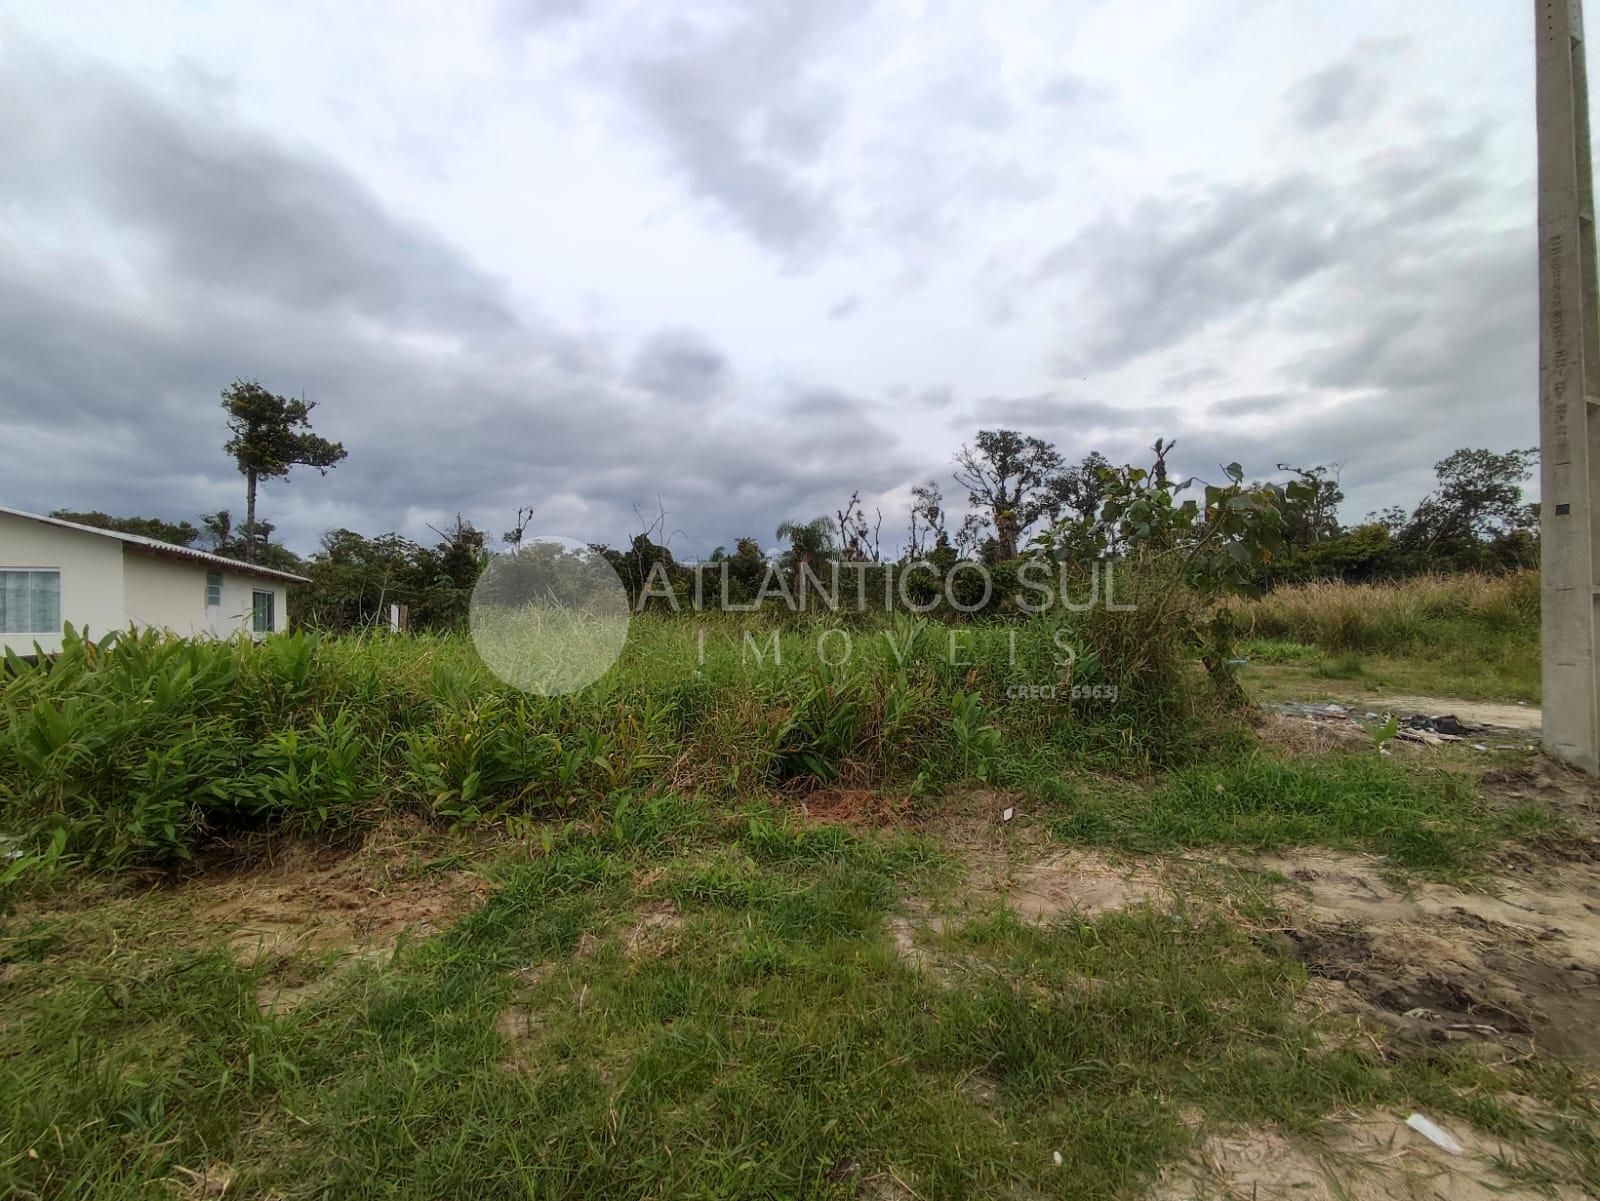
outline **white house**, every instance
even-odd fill
[[[0,507],[0,645],[22,654],[32,653],[36,644],[47,653],[59,651],[64,622],[93,637],[129,627],[162,629],[184,636],[226,637],[245,631],[258,635],[286,628],[286,596],[289,583],[308,582],[304,577],[146,538]]]

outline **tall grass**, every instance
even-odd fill
[[[838,784],[884,786],[921,794],[965,779],[1001,783],[1044,762],[1142,770],[1185,755],[1200,708],[1179,635],[1152,603],[1128,612],[1103,611],[1015,624],[942,625],[903,615],[850,625],[820,617],[804,623],[646,616],[634,620],[622,659],[601,681],[579,693],[551,698],[526,695],[495,680],[464,637],[276,635],[261,642],[197,642],[133,633],[95,644],[69,634],[62,655],[33,665],[9,657],[0,684],[0,824],[24,851],[6,871],[73,860],[104,866],[168,862],[232,831],[356,826],[398,807],[458,825],[572,812],[628,794],[673,790],[727,795]],[[1090,695],[1017,695],[1018,684],[1089,688]]]
[[[1277,589],[1257,600],[1237,603],[1237,609],[1254,637],[1283,639],[1312,644],[1332,652],[1402,653],[1446,645],[1475,645],[1485,639],[1537,645],[1540,615],[1540,582],[1538,572],[1524,571],[1498,575],[1465,574],[1421,576],[1397,582],[1354,585],[1324,581]]]

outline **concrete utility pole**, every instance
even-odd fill
[[[1584,64],[1583,0],[1534,0],[1538,30],[1539,218],[1539,531],[1542,548],[1542,674],[1544,678],[1544,749],[1587,772],[1600,772],[1600,660],[1595,657],[1595,609],[1600,595],[1600,479],[1594,473],[1600,462],[1600,371],[1600,309],[1595,292],[1594,178],[1589,164],[1589,91]]]
[[[1600,584],[1600,481],[1595,470],[1600,464],[1600,305],[1597,301],[1594,208],[1581,0],[1535,0],[1539,209],[1540,379],[1543,742],[1547,753],[1592,773],[1600,772],[1600,689],[1595,642]]]

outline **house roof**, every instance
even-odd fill
[[[209,565],[238,573],[297,583],[309,583],[308,577],[244,562],[227,557],[137,535],[110,530],[0,506],[0,513],[67,529],[114,539],[142,553]]]

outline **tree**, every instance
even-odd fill
[[[424,573],[432,567],[431,553],[410,540],[393,533],[369,539],[351,530],[339,528],[323,533],[321,550],[307,563],[306,572],[312,581],[306,596],[305,617],[312,626],[339,631],[383,624],[389,603],[403,603],[415,610]],[[424,628],[428,614],[418,611],[412,613],[412,628]]]
[[[1055,526],[1037,540],[1041,553],[1052,558],[1079,554],[1087,547],[1099,559],[1116,553],[1122,559],[1157,564],[1184,586],[1164,590],[1148,628],[1160,629],[1168,616],[1178,619],[1201,648],[1201,661],[1225,701],[1242,708],[1248,701],[1232,669],[1233,615],[1223,602],[1229,595],[1258,593],[1256,572],[1283,552],[1282,507],[1289,497],[1304,504],[1310,487],[1297,480],[1286,485],[1246,483],[1239,463],[1225,466],[1226,484],[1204,486],[1202,498],[1177,499],[1196,481],[1172,482],[1165,468],[1163,451],[1172,447],[1157,442],[1155,466],[1148,470],[1127,466],[1102,473],[1106,498],[1100,513]]]
[[[242,558],[242,550],[234,533],[230,510],[224,509],[211,514],[201,515],[202,532],[200,536],[202,548],[227,557]]]
[[[953,547],[957,559],[971,559],[979,557],[981,548],[988,544],[994,544],[998,553],[999,541],[990,535],[988,520],[978,513],[966,513],[954,536]]]
[[[948,547],[949,543],[941,489],[935,480],[929,480],[912,488],[912,498],[909,508],[909,522],[907,560],[913,562],[922,559],[926,553]]]
[[[256,522],[257,489],[259,481],[286,477],[296,464],[314,467],[324,474],[348,455],[343,446],[311,433],[309,417],[317,403],[275,395],[257,382],[238,379],[220,395],[231,435],[224,449],[234,458],[247,483],[247,514],[244,528],[245,562],[255,562],[257,544],[264,542]]]
[[[253,562],[278,570],[298,573],[304,565],[303,561],[287,547],[270,543],[270,536],[275,527],[272,522],[258,521],[258,536],[253,552],[255,556],[254,561],[248,558],[252,548],[242,532],[234,527],[229,509],[214,513],[201,515],[201,530],[197,538],[198,548],[229,558]]]
[[[1112,470],[1112,464],[1098,451],[1091,451],[1076,465],[1062,469],[1046,481],[1043,499],[1044,514],[1052,524],[1064,520],[1075,520],[1098,515],[1104,502],[1106,490],[1106,474]]]
[[[133,517],[115,517],[99,511],[82,512],[57,508],[48,515],[53,518],[113,531],[136,535],[179,546],[190,546],[201,537],[201,530],[189,521],[171,522],[159,518]]]
[[[825,517],[819,517],[807,522],[785,521],[776,528],[776,536],[781,539],[788,539],[791,544],[785,556],[791,571],[798,577],[802,567],[811,566],[833,553],[835,549],[832,521]]]
[[[466,623],[472,590],[489,559],[486,536],[458,514],[453,524],[445,530],[429,527],[441,540],[431,551],[419,556],[420,573],[423,577],[421,594],[418,600],[424,624],[432,628],[447,629],[462,628]]]
[[[1016,559],[1021,535],[1048,510],[1048,484],[1062,466],[1062,457],[1053,445],[1041,439],[1010,430],[982,430],[977,434],[975,450],[964,445],[956,456],[955,481],[968,490],[971,503],[987,511],[993,523],[1000,558]]]
[[[849,562],[879,562],[881,558],[881,509],[875,510],[875,523],[868,525],[858,490],[851,495],[846,507],[835,512],[839,533],[839,544],[843,547],[845,560]]]
[[[1406,550],[1425,556],[1431,561],[1475,557],[1489,541],[1533,528],[1536,523],[1533,507],[1524,502],[1521,485],[1531,475],[1538,453],[1534,447],[1497,454],[1487,449],[1460,449],[1434,466],[1439,488],[1421,501],[1397,539]]]
[[[1339,535],[1342,529],[1337,512],[1345,499],[1338,479],[1339,464],[1331,468],[1320,465],[1307,468],[1295,467],[1279,463],[1278,469],[1292,474],[1304,488],[1287,495],[1282,510],[1284,541],[1290,548],[1299,549],[1309,548]]]
[[[520,548],[535,511],[534,506],[518,506],[516,514],[516,519],[512,529],[504,532],[502,536],[502,542],[514,548]]]

